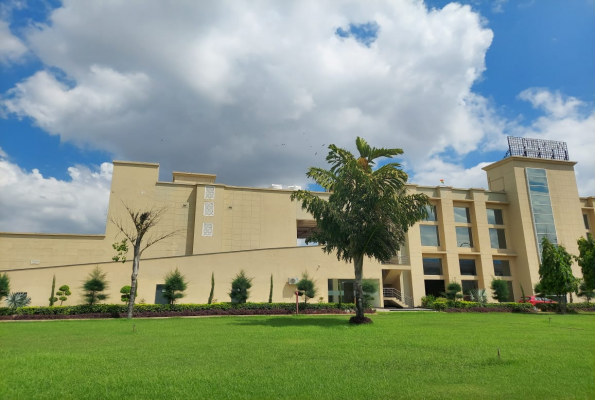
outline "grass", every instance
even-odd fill
[[[348,326],[346,316],[300,316],[193,318],[32,322],[0,322],[0,399],[173,399],[201,398],[306,399],[464,399],[586,399],[595,397],[594,361],[595,349],[595,319],[593,315],[565,315],[394,313],[371,316],[375,324],[363,326]],[[496,356],[500,347],[501,359]]]

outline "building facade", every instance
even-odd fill
[[[153,234],[176,231],[175,235],[152,246],[144,253],[140,265],[138,298],[148,303],[164,302],[161,293],[164,274],[177,267],[190,280],[184,303],[206,303],[210,291],[211,273],[215,276],[215,299],[229,302],[230,281],[243,268],[254,279],[249,301],[268,301],[271,275],[273,279],[273,302],[294,301],[295,284],[291,281],[306,272],[316,280],[319,293],[314,301],[353,301],[353,267],[323,252],[319,246],[297,246],[297,239],[306,238],[316,225],[311,216],[289,199],[293,190],[238,187],[215,183],[216,175],[174,172],[172,182],[159,182],[159,164],[114,161],[108,216],[127,222],[124,204],[137,209],[166,206],[167,211]],[[520,156],[511,156],[485,167],[490,190],[476,188],[462,189],[446,186],[435,187],[408,185],[409,192],[428,194],[432,203],[428,218],[410,228],[405,245],[389,263],[364,260],[364,277],[377,281],[382,290],[374,296],[374,305],[420,306],[422,296],[443,292],[446,284],[454,280],[461,283],[465,292],[475,288],[488,288],[495,277],[508,281],[512,300],[521,298],[521,285],[527,295],[533,294],[533,285],[539,281],[539,241],[545,236],[555,243],[564,244],[572,254],[578,254],[576,240],[591,232],[595,224],[595,197],[579,197],[573,161]],[[79,235],[0,232],[0,273],[9,273],[12,291],[26,292],[32,299],[32,305],[48,305],[53,275],[57,286],[68,284],[73,294],[66,304],[79,304],[82,300],[80,285],[90,271],[97,266],[107,273],[110,284],[110,302],[119,303],[119,288],[130,284],[131,264],[110,261],[115,254],[112,244],[123,239],[115,225],[108,221],[104,235]],[[580,278],[580,268],[574,264],[573,273]],[[329,193],[319,192],[318,196],[325,197]]]

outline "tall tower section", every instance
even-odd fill
[[[584,234],[581,206],[574,168],[575,162],[569,160],[566,143],[526,138],[508,137],[509,151],[504,159],[483,168],[487,173],[489,189],[493,191],[505,191],[509,200],[509,222],[511,237],[518,252],[516,262],[517,276],[527,295],[533,291],[532,282],[539,282],[540,246],[541,238],[546,237],[554,243],[564,245],[570,253],[578,254],[577,240]],[[573,269],[575,276],[581,276],[579,267],[575,265]]]

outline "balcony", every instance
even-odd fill
[[[406,255],[397,255],[390,260],[385,262],[382,262],[383,265],[410,265],[410,257]]]

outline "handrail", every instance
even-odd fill
[[[404,296],[400,290],[395,288],[387,287],[388,288],[383,288],[383,296],[387,297],[391,297],[395,298],[404,303],[409,307],[412,308],[414,307],[414,303],[412,297],[405,295]]]
[[[389,261],[382,262],[382,264],[389,265],[410,265],[410,257],[406,255],[397,255],[389,260]]]

